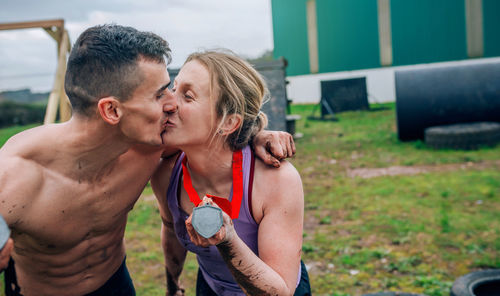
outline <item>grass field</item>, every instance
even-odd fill
[[[426,294],[430,296],[448,295],[451,284],[460,275],[482,268],[500,268],[500,146],[473,151],[434,150],[427,148],[423,142],[399,142],[397,138],[394,104],[385,104],[382,111],[347,112],[338,114],[339,122],[306,120],[313,110],[313,105],[292,105],[292,113],[303,116],[295,128],[305,136],[296,140],[297,154],[291,161],[301,174],[305,192],[305,219],[303,259],[308,267],[314,295],[354,295],[382,291],[401,291]],[[164,295],[164,278],[163,257],[159,241],[160,220],[151,188],[147,188],[129,216],[126,237],[128,254],[127,261],[138,295]],[[189,254],[182,277],[188,295],[194,295],[197,266],[195,257]],[[398,168],[403,173],[370,178],[354,177],[360,169],[368,170],[378,168]],[[402,169],[408,167],[421,168],[421,173],[407,176]],[[15,129],[0,130],[0,141]]]

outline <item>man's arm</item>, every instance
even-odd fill
[[[296,151],[293,136],[286,132],[261,130],[252,140],[252,145],[255,152],[258,157],[265,163],[270,166],[280,167],[280,161],[286,158],[290,158],[294,155]]]
[[[166,280],[167,290],[166,296],[167,295],[183,296],[185,291],[179,280],[180,276],[182,272],[187,252],[186,249],[181,246],[175,234],[172,222],[164,221],[162,225],[162,229],[161,238],[165,261]]]
[[[36,198],[43,187],[43,170],[40,166],[30,159],[26,159],[24,155],[31,155],[25,151],[33,151],[27,148],[33,145],[31,135],[40,131],[39,129],[31,129],[12,136],[0,149],[0,213],[11,230],[11,237],[0,252],[0,271],[7,268],[10,257],[14,247],[14,241],[17,222],[22,220],[29,214],[28,209],[36,202]]]
[[[286,132],[261,130],[252,140],[252,146],[257,156],[265,163],[270,166],[279,167],[281,160],[292,157],[296,151],[294,140],[292,135]],[[162,158],[171,158],[178,154],[180,150],[176,148],[165,146],[162,154]]]
[[[0,205],[0,214],[5,220],[7,226],[11,224],[14,218],[18,216],[18,211],[15,211],[16,204],[14,204],[17,196],[15,191],[12,191],[14,183],[12,184],[14,180],[11,177],[13,173],[12,161],[8,158],[2,157],[0,150],[0,163],[2,163],[2,167],[0,170],[0,188],[2,188],[0,191],[0,199],[3,201]],[[3,247],[0,251],[0,272],[6,269],[8,265],[14,245],[12,238],[9,238]],[[0,242],[1,245],[4,242]],[[20,188],[17,190],[21,190]]]
[[[176,157],[171,157],[162,159],[161,164],[151,179],[151,183],[154,193],[157,198],[160,214],[162,220],[161,235],[161,242],[164,254],[166,278],[166,284],[167,288],[166,295],[183,296],[184,294],[184,290],[179,280],[185,260],[187,251],[179,242],[175,234],[173,220],[168,205],[166,194],[173,165],[175,162]]]

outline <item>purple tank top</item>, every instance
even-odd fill
[[[199,247],[193,244],[189,238],[185,225],[185,220],[190,216],[180,208],[178,201],[178,189],[180,178],[182,174],[182,161],[186,154],[182,153],[179,157],[173,169],[167,193],[167,202],[174,221],[174,229],[177,237],[182,246],[188,250],[196,254],[199,267],[205,280],[214,292],[218,295],[245,295],[234,279],[226,264],[215,246],[203,247]],[[243,196],[238,219],[233,220],[234,226],[238,235],[254,253],[258,256],[258,225],[253,218],[249,206],[249,189],[252,162],[254,161],[251,149],[247,146],[242,149],[243,157]],[[300,279],[300,271],[299,269],[297,285]],[[232,200],[232,190],[229,199]]]

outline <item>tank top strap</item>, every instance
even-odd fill
[[[251,189],[253,185],[253,173],[252,168],[254,161],[254,153],[248,145],[242,149],[243,157],[243,197],[242,204],[240,208],[240,217],[246,222],[256,226],[257,224],[253,217],[251,203]]]
[[[174,219],[174,220],[180,217],[180,209],[178,201],[178,190],[179,182],[182,171],[182,161],[185,157],[185,153],[181,152],[177,159],[175,164],[172,170],[172,173],[169,182],[169,186],[167,190],[166,196],[168,205]]]

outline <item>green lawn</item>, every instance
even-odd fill
[[[292,105],[292,113],[301,115],[302,119],[297,122],[296,130],[305,136],[296,140],[297,154],[291,161],[302,175],[306,201],[303,258],[309,270],[314,295],[360,295],[364,293],[383,291],[402,291],[427,294],[431,296],[448,295],[451,284],[460,275],[482,268],[500,268],[500,146],[473,151],[431,150],[421,142],[399,142],[397,138],[394,104],[383,104],[387,109],[379,111],[347,112],[338,114],[339,122],[306,120],[313,110],[314,105]],[[130,214],[126,234],[129,268],[139,295],[164,295],[164,278],[163,257],[159,240],[160,219],[151,189],[147,188]],[[347,175],[353,170],[361,168],[386,168],[392,166],[411,166],[435,168],[421,174],[386,176],[364,179]],[[197,267],[196,259],[189,254],[182,279],[187,289],[187,295],[194,295]],[[0,130],[0,140],[15,130]],[[455,164],[455,169],[438,169]]]

